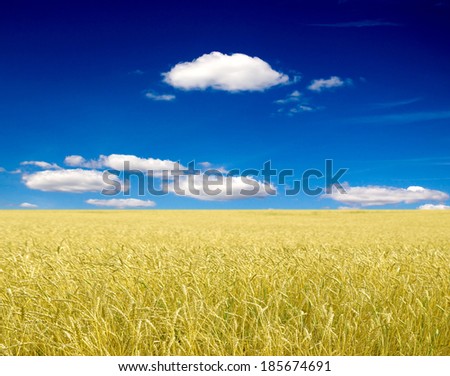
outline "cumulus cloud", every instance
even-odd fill
[[[24,208],[36,208],[39,206],[31,203],[25,202],[23,204],[22,202],[19,206],[19,207]]]
[[[149,99],[157,101],[172,101],[176,98],[175,95],[167,94],[157,94],[151,91],[148,92],[144,95]]]
[[[179,163],[169,160],[165,160],[150,158],[142,158],[132,155],[116,154],[112,154],[107,156],[102,155],[96,160],[87,160],[83,157],[78,155],[72,155],[65,158],[65,164],[72,167],[101,168],[110,168],[115,170],[122,171],[128,166],[128,169],[133,170],[139,170],[143,172],[152,171],[157,173],[163,170],[173,170],[177,168],[184,168]]]
[[[150,158],[142,158],[132,155],[112,154],[108,156],[101,156],[100,159],[105,167],[121,171],[128,165],[130,170],[151,171],[157,172],[164,170],[173,170],[177,168],[184,168],[179,163],[169,160],[165,160]]]
[[[97,169],[103,167],[103,162],[104,156],[99,156],[101,157],[97,160],[87,160],[83,157],[79,155],[69,155],[71,156],[67,156],[64,160],[64,164],[71,167],[80,167]]]
[[[40,168],[48,170],[49,169],[61,169],[61,167],[54,163],[50,163],[43,161],[25,161],[20,163],[25,166],[27,165],[36,166]]]
[[[311,83],[308,87],[308,89],[312,91],[319,92],[345,86],[351,85],[352,83],[351,79],[346,79],[344,80],[337,76],[331,76],[330,78],[326,79],[316,79],[311,82]]]
[[[418,207],[419,210],[450,210],[450,206],[442,204],[425,204]]]
[[[379,186],[363,186],[351,187],[347,185],[344,186],[346,193],[341,193],[337,190],[333,190],[332,193],[323,195],[323,197],[332,199],[345,204],[365,206],[377,206],[391,204],[407,203],[406,204],[429,200],[436,201],[445,201],[450,197],[444,192],[436,190],[432,190],[417,186],[411,186],[407,188],[402,188]]]
[[[175,65],[169,72],[163,73],[164,81],[173,87],[185,90],[203,90],[210,88],[232,92],[247,91],[262,91],[271,87],[288,82],[290,77],[272,69],[268,63],[257,57],[253,57],[240,53],[236,53],[231,55],[227,55],[220,52],[211,52],[189,62],[182,62]]]
[[[251,177],[231,176],[199,174],[201,175],[181,176],[177,182],[173,181],[167,185],[167,191],[180,196],[189,197],[204,201],[226,201],[253,198],[253,197],[262,198],[272,195],[276,193],[275,187],[259,181]]]
[[[131,198],[126,199],[87,199],[86,203],[97,206],[106,207],[111,207],[123,209],[124,208],[136,208],[149,207],[153,207],[157,204],[153,201],[149,200],[143,200]]]
[[[49,192],[69,192],[73,193],[92,192],[99,192],[104,188],[109,187],[103,183],[102,172],[94,170],[72,169],[61,169],[59,170],[47,170],[29,174],[23,174],[22,179],[26,186],[31,189]]]

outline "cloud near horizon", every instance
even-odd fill
[[[26,202],[24,202],[20,204],[19,207],[24,208],[38,208],[38,205]]]
[[[450,210],[450,206],[442,204],[425,204],[418,207],[419,210]]]
[[[110,207],[122,209],[127,208],[137,208],[152,207],[156,206],[156,202],[149,200],[143,200],[131,198],[126,199],[90,199],[86,200],[86,203],[96,206],[105,207]]]
[[[269,64],[263,60],[257,57],[253,57],[240,53],[228,55],[216,51],[208,54],[205,54],[190,62],[181,62],[175,65],[169,72],[163,73],[164,82],[176,88],[186,90],[204,90],[209,88],[231,92],[248,91],[262,91],[277,85],[284,84],[289,81],[289,77],[282,73],[273,70]]]
[[[47,170],[23,174],[22,179],[28,188],[47,192],[57,192],[76,193],[95,192],[99,193],[104,189],[110,189],[109,185],[103,181],[103,172],[99,168],[109,168],[120,171],[125,171],[125,161],[129,164],[128,168],[146,173],[152,170],[154,177],[162,177],[157,171],[170,170],[187,168],[174,161],[149,158],[140,158],[134,155],[112,154],[108,156],[101,155],[98,159],[88,160],[79,155],[71,155],[66,157],[64,161],[66,165],[75,168],[67,169]],[[205,172],[213,166],[210,162],[202,162],[198,164],[205,170],[198,175],[182,175],[178,180],[178,190],[172,175],[169,182],[161,181],[167,193],[171,193],[178,196],[189,197],[204,201],[224,201],[254,198],[264,198],[276,193],[276,189],[251,177],[233,176],[222,176],[227,171],[221,167]],[[155,205],[152,201],[132,201],[121,199],[98,200],[90,199],[87,203],[99,206],[122,207],[137,207],[141,204],[146,207]],[[112,178],[121,181],[120,177],[108,176]],[[128,191],[129,187],[121,187]]]
[[[361,186],[351,187],[345,184],[346,193],[341,193],[334,189],[332,193],[323,195],[322,198],[329,198],[344,204],[360,206],[378,206],[403,203],[409,204],[421,201],[426,201],[430,200],[435,201],[446,201],[450,196],[446,193],[441,191],[428,189],[418,186],[411,186],[407,188],[400,188],[385,186]]]

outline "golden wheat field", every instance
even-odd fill
[[[0,245],[0,354],[5,355],[450,355],[450,212],[398,211],[269,211],[0,211],[1,234]]]

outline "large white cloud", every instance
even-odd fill
[[[288,82],[290,77],[272,69],[268,63],[257,57],[253,57],[240,53],[236,53],[231,55],[227,55],[220,52],[212,52],[203,55],[191,62],[182,62],[175,65],[169,72],[163,73],[164,81],[170,85],[177,88],[187,90],[192,90],[197,89],[202,90],[210,88],[232,92],[245,91],[261,91],[274,86]]]
[[[450,210],[450,206],[442,204],[425,204],[418,207],[419,210]]]
[[[169,183],[167,187],[168,191],[180,196],[189,197],[204,201],[224,201],[254,198],[254,197],[261,198],[267,197],[276,193],[275,188],[257,180],[251,177],[233,176],[214,175],[198,174],[200,175],[182,176],[178,179]]]
[[[429,200],[436,201],[445,201],[450,197],[444,192],[436,190],[432,190],[417,186],[411,186],[407,188],[402,188],[379,186],[358,186],[356,187],[344,186],[346,193],[341,193],[337,190],[323,196],[345,204],[363,206],[377,206],[390,204],[407,203],[416,203],[416,202]]]
[[[309,90],[313,91],[320,92],[324,90],[328,90],[344,86],[351,85],[352,81],[350,79],[346,79],[344,80],[337,76],[331,76],[330,78],[326,79],[314,79],[308,87]]]
[[[149,200],[143,200],[131,198],[126,199],[87,199],[86,203],[97,206],[105,207],[124,208],[132,208],[149,207],[153,207],[157,204],[153,201]]]
[[[22,178],[26,186],[31,189],[52,192],[70,192],[74,193],[91,192],[99,192],[104,188],[109,187],[103,183],[102,172],[94,170],[72,169],[61,169],[59,170],[45,170],[30,174],[24,174]]]
[[[124,171],[126,166],[131,170],[138,170],[143,172],[152,171],[157,173],[163,170],[171,171],[177,168],[184,168],[179,163],[169,160],[165,160],[150,158],[142,158],[132,155],[116,154],[112,154],[107,156],[102,155],[96,160],[87,160],[83,157],[78,155],[72,155],[65,158],[65,164],[72,167],[99,168],[108,168],[120,171]]]

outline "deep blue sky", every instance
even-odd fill
[[[64,166],[64,157],[78,155],[95,160],[99,155],[124,154],[183,162],[206,161],[225,168],[260,168],[267,159],[277,168],[291,168],[300,173],[307,168],[323,168],[325,159],[333,159],[336,168],[350,168],[344,180],[353,187],[382,186],[401,188],[413,186],[450,193],[450,51],[448,39],[450,32],[450,1],[230,1],[224,2],[202,1],[19,1],[2,2],[0,10],[0,165],[5,171],[0,173],[0,208],[16,208],[25,201],[43,208],[93,208],[84,202],[89,198],[103,199],[97,192],[77,193],[45,192],[28,188],[22,180],[24,174],[30,174],[40,169],[21,165],[22,161],[44,161]],[[162,74],[181,62],[188,62],[213,51],[225,54],[241,53],[264,60],[275,70],[289,76],[290,84],[277,85],[262,91],[181,90],[164,83]],[[336,208],[342,203],[329,199],[303,196],[241,200],[222,202],[208,202],[171,195],[159,198],[145,197],[156,202],[158,208]],[[336,75],[349,84],[315,93],[307,88],[314,79],[326,79]],[[285,99],[295,90],[302,94],[302,104],[314,110],[288,114],[296,103],[276,104],[276,100]],[[381,208],[413,208],[426,203],[450,205],[444,200],[422,200],[411,203],[395,203]],[[173,101],[157,101],[144,96],[147,91],[160,95],[175,95]]]

